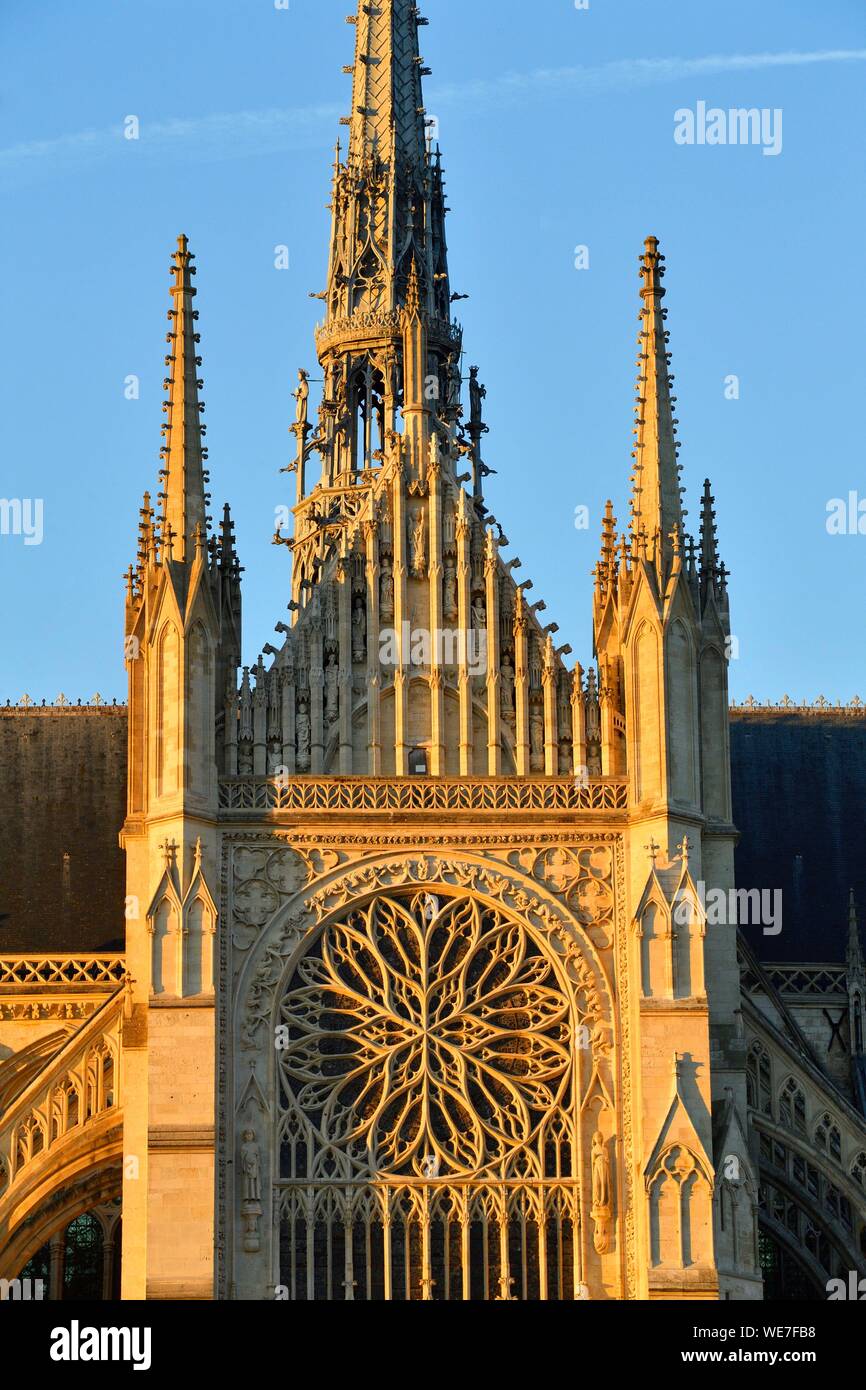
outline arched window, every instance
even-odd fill
[[[841,1163],[841,1134],[829,1113],[825,1112],[821,1117],[815,1129],[814,1140],[817,1149],[831,1157],[836,1163]]]
[[[793,1132],[806,1135],[806,1106],[804,1093],[794,1078],[789,1078],[782,1089],[779,1102],[779,1122]]]
[[[850,1174],[853,1179],[862,1187],[866,1188],[866,1151],[860,1151],[856,1157],[851,1167]]]
[[[285,986],[278,1010],[289,1036],[277,1059],[280,1154],[281,1281],[295,1300],[342,1300],[350,1287],[356,1300],[572,1299],[580,1297],[580,1241],[575,1221],[575,1161],[580,1152],[573,1100],[572,1043],[577,1027],[589,1028],[581,1005],[572,1002],[552,956],[548,958],[519,917],[432,878],[418,891],[391,888],[348,907],[313,940]],[[592,1157],[594,1241],[606,1244],[605,1223],[613,1214],[612,1135]],[[251,1126],[242,1136],[238,1158],[248,1194],[258,1191],[262,1138]],[[698,1263],[704,1231],[690,1195],[686,1207],[690,1259]]]
[[[103,1283],[103,1254],[104,1234],[101,1221],[92,1213],[86,1213],[72,1222],[67,1228],[65,1240],[63,1298],[69,1300],[97,1301],[101,1299]]]
[[[747,1060],[747,1103],[751,1108],[771,1117],[773,1112],[772,1099],[772,1077],[770,1057],[761,1043],[757,1041],[751,1045]]]

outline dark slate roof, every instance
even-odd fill
[[[731,746],[734,820],[743,837],[736,851],[736,877],[739,888],[782,889],[782,933],[775,937],[764,936],[760,928],[743,928],[759,960],[843,962],[847,938],[849,889],[853,887],[862,915],[866,917],[866,712],[849,709],[747,710],[742,708],[732,711]]]
[[[124,858],[117,839],[126,811],[126,710],[122,706],[21,709],[0,708],[0,952],[114,950],[123,944]],[[732,712],[731,741],[734,818],[742,837],[736,852],[737,884],[744,887],[783,890],[783,931],[778,937],[765,937],[759,929],[743,928],[759,960],[842,961],[846,952],[848,891],[852,886],[866,919],[866,712],[758,709],[751,712],[741,707]],[[68,883],[64,885],[63,854],[70,854]]]
[[[117,839],[125,816],[127,748],[125,707],[72,707],[23,710],[0,706],[0,952],[89,952],[124,947],[125,860]],[[70,855],[66,873],[63,855]]]

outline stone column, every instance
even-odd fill
[[[458,679],[460,722],[460,736],[459,751],[461,776],[471,776],[473,772],[473,728],[471,680],[468,669],[468,645],[471,622],[470,591],[471,561],[470,548],[471,532],[466,506],[466,495],[461,489],[456,525],[457,557],[458,616],[460,634],[460,649]]]
[[[586,729],[586,712],[583,685],[583,673],[582,668],[578,662],[572,677],[572,710],[574,775],[581,782],[588,777],[587,764]]]
[[[429,540],[430,552],[429,575],[429,617],[431,641],[431,667],[430,690],[431,727],[430,771],[433,776],[443,776],[445,771],[444,702],[441,664],[442,652],[442,543],[441,465],[438,434],[434,433],[430,439],[429,486]]]
[[[367,592],[367,672],[368,776],[379,777],[382,773],[380,642],[380,568],[379,561],[378,528],[374,521],[367,521],[365,528]]]
[[[340,558],[338,569],[339,639],[339,763],[341,775],[351,775],[353,768],[352,722],[352,675],[351,590],[352,586],[350,557],[346,551]]]
[[[514,623],[515,661],[515,724],[516,770],[518,776],[528,776],[530,772],[529,695],[529,684],[526,607],[522,588],[518,588],[516,593]]]
[[[492,530],[488,530],[485,545],[485,567],[487,640],[487,688],[488,774],[494,777],[500,776],[502,763],[500,733],[500,682],[499,578],[498,553]]]
[[[393,491],[393,546],[394,604],[398,662],[394,677],[395,774],[400,778],[408,775],[408,697],[406,674],[406,665],[410,658],[410,652],[404,649],[405,630],[404,623],[408,623],[407,578],[407,527],[404,493],[404,464],[401,445],[398,440],[396,447],[398,451],[398,465],[395,471]]]
[[[555,654],[554,656],[552,636],[548,635],[544,659],[543,680],[544,726],[545,731],[544,746],[545,776],[556,776],[558,771],[557,701]]]

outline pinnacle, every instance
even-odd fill
[[[206,430],[200,419],[204,407],[198,395],[202,383],[197,374],[201,360],[197,353],[198,334],[194,326],[199,315],[192,306],[196,291],[191,282],[196,272],[186,235],[180,234],[171,267],[174,278],[171,288],[172,308],[167,312],[172,329],[166,337],[171,349],[165,361],[169,370],[164,385],[167,394],[164,404],[163,446],[160,453],[164,466],[161,471],[164,487],[161,493],[163,534],[173,534],[176,560],[193,559],[196,529],[200,525],[205,536],[207,525],[204,462],[208,454],[202,440]]]
[[[672,376],[669,371],[668,334],[663,324],[667,314],[661,304],[666,292],[662,285],[665,258],[659,251],[659,241],[654,235],[645,239],[643,253],[640,258],[641,300],[638,369],[636,393],[630,529],[633,542],[642,554],[641,534],[658,537],[657,558],[664,573],[669,573],[673,560],[673,534],[684,535],[684,516],[676,434],[677,421],[673,414],[675,399],[671,392]]]

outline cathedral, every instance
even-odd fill
[[[323,318],[314,336],[319,372],[298,372],[292,429],[293,518],[272,539],[289,552],[291,600],[253,667],[242,666],[242,573],[229,506],[213,520],[200,379],[206,339],[196,306],[195,257],[181,235],[171,264],[160,472],[142,507],[124,604],[128,704],[19,701],[0,708],[0,1275],[8,1296],[141,1300],[825,1300],[833,1282],[866,1275],[866,971],[856,905],[866,899],[862,829],[866,784],[866,714],[862,706],[730,704],[730,605],[762,598],[729,591],[710,482],[699,491],[697,535],[686,531],[663,256],[655,236],[644,240],[635,287],[639,326],[629,517],[621,525],[608,504],[592,593],[594,648],[579,661],[557,639],[484,495],[494,451],[485,422],[485,391],[452,311],[443,167],[423,106],[419,7],[404,0],[357,6],[351,113],[333,165]]]

